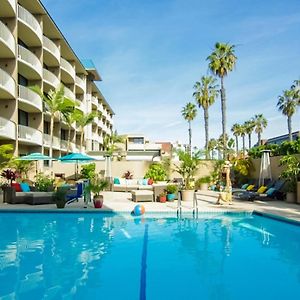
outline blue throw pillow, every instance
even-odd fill
[[[271,196],[276,190],[275,188],[271,188],[266,191],[267,196]]]
[[[246,189],[249,185],[250,184],[246,184],[242,185],[241,189]]]
[[[148,179],[143,179],[143,185],[148,185]]]
[[[114,178],[114,184],[120,184],[120,179],[118,178]]]
[[[20,183],[20,186],[22,190],[22,192],[30,192],[30,188],[28,183]]]
[[[143,185],[143,179],[139,179],[138,181],[138,185]]]

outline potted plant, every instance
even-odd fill
[[[100,191],[101,192],[106,188],[108,187],[109,183],[107,180],[105,180],[98,175],[95,175],[95,177],[91,179],[86,191],[94,193],[93,194],[93,199],[94,207],[97,208],[102,208],[103,204],[103,195],[100,195]]]
[[[12,196],[13,189],[12,184],[17,178],[18,176],[16,172],[10,169],[7,169],[2,171],[1,176],[6,179],[7,183],[6,183],[2,185],[3,193],[3,202],[9,202],[9,200]]]
[[[284,168],[280,176],[281,178],[286,179],[288,184],[287,188],[286,201],[289,202],[296,202],[297,181],[300,174],[300,161],[293,155],[286,155],[285,157],[284,155],[280,161],[280,166],[283,166]]]
[[[164,191],[163,192],[159,194],[159,202],[164,203],[167,201],[167,193],[168,192]]]
[[[170,201],[174,201],[176,192],[177,192],[177,186],[175,185],[168,185],[166,188],[167,196],[167,200]]]
[[[211,182],[211,177],[209,176],[205,176],[200,178],[196,181],[196,185],[195,183],[197,190],[199,187],[199,189],[204,191],[208,190],[208,187]]]
[[[195,174],[198,169],[200,161],[200,151],[193,152],[192,154],[182,150],[178,150],[177,152],[179,159],[179,163],[180,164],[175,167],[175,171],[180,174],[183,178],[183,184],[181,192],[181,195],[182,201],[188,201],[188,200],[192,201],[194,196],[194,178],[193,178]]]
[[[68,189],[68,187],[58,187],[54,195],[54,201],[56,204],[57,208],[61,209],[64,208],[67,201],[66,200],[66,196]]]
[[[45,175],[42,173],[38,173],[35,177],[36,179],[34,186],[35,184],[35,190],[41,192],[50,192],[54,191],[54,179],[50,178],[50,176],[49,175]]]
[[[165,182],[167,178],[166,170],[165,169],[162,164],[158,163],[152,163],[149,167],[149,168],[144,177],[145,178],[150,178],[155,182]]]
[[[125,172],[123,176],[124,178],[128,180],[133,179],[133,172],[132,174],[129,170]]]

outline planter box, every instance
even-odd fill
[[[181,191],[182,201],[193,201],[194,197],[194,192],[196,191],[192,190],[183,190]]]

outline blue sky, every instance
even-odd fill
[[[277,111],[276,105],[278,95],[292,84],[293,80],[300,78],[300,0],[225,0],[87,0],[70,0],[66,1],[42,0],[43,3],[79,57],[93,59],[103,79],[98,85],[116,113],[115,124],[118,133],[143,133],[153,141],[176,141],[187,142],[187,124],[181,116],[181,109],[189,101],[194,101],[192,97],[194,83],[208,73],[206,58],[217,41],[228,42],[236,45],[237,64],[235,70],[226,78],[228,131],[233,123],[237,122],[241,123],[258,113],[263,113],[269,121],[268,127],[263,134],[263,138],[287,133],[286,118]],[[210,110],[210,137],[218,137],[221,133],[221,120],[220,101],[219,98]],[[203,112],[199,109],[197,118],[193,123],[193,145],[200,147],[204,146],[204,129]],[[300,112],[293,117],[293,130],[300,130]]]

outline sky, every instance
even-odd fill
[[[114,120],[118,134],[143,134],[152,141],[188,142],[188,125],[181,115],[182,108],[188,102],[195,102],[192,96],[194,83],[204,75],[209,75],[207,57],[212,51],[216,42],[224,42],[236,45],[236,55],[238,59],[235,68],[225,80],[227,103],[227,133],[234,123],[241,123],[262,112],[268,121],[268,126],[262,135],[263,139],[287,133],[287,120],[276,108],[278,97],[284,89],[288,89],[296,78],[300,80],[300,0],[206,0],[69,0],[65,1],[51,0],[41,0],[46,8],[67,39],[79,58],[92,58],[103,80],[97,84],[115,113]],[[221,105],[219,97],[209,111],[209,126],[210,138],[217,138],[221,133]],[[197,118],[192,122],[193,146],[204,147],[204,127],[203,110],[199,108]],[[300,130],[300,115],[299,110],[293,118],[293,131]],[[254,135],[253,142],[258,139]]]

